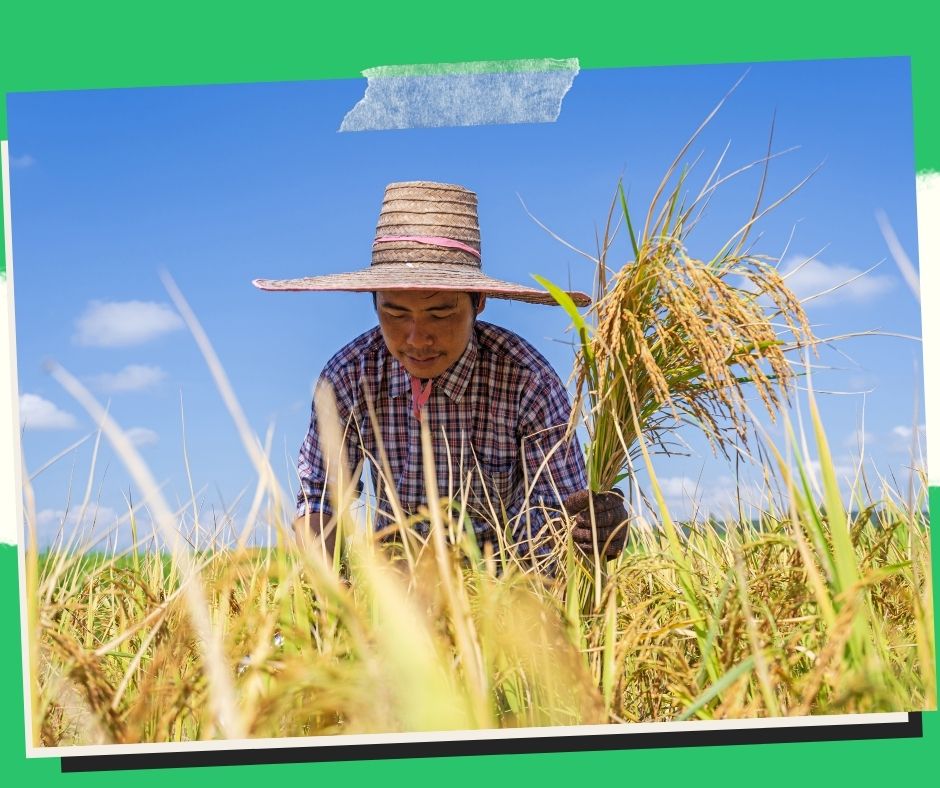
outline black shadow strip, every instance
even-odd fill
[[[61,772],[66,773],[125,770],[257,765],[289,763],[391,759],[483,755],[498,755],[710,746],[908,738],[922,738],[922,712],[911,712],[904,723],[875,723],[670,732],[631,734],[569,735],[549,737],[369,744],[206,751],[65,757],[61,759]]]

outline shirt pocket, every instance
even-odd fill
[[[495,464],[484,462],[482,457],[474,469],[470,497],[472,518],[484,520],[492,524],[503,525],[505,521],[503,512],[512,513],[521,485],[521,481],[518,462]]]
[[[514,493],[518,481],[518,472],[519,465],[517,461],[513,460],[507,463],[494,464],[481,462],[480,469],[485,482],[505,500]]]
[[[491,405],[475,420],[473,432],[473,445],[478,461],[498,475],[519,462],[519,447],[516,434],[517,424],[510,413],[503,409]]]

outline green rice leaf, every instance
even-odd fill
[[[567,292],[540,275],[532,274],[533,278],[548,291],[571,319],[575,329],[579,332],[584,331],[589,333],[589,329],[583,318],[579,312],[577,307]]]
[[[628,208],[627,199],[621,180],[618,184],[618,189],[622,210],[627,226],[635,259],[639,257],[639,246]]]
[[[688,720],[729,687],[742,676],[754,669],[755,663],[753,654],[735,666],[696,698],[683,714],[678,717],[678,721]]]

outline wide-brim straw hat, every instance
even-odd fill
[[[386,188],[373,245],[371,266],[349,272],[282,280],[257,279],[252,282],[259,289],[274,291],[310,291],[449,290],[481,293],[491,297],[543,304],[557,304],[547,291],[489,277],[482,272],[480,236],[476,194],[458,185],[416,181],[389,184]],[[590,305],[591,298],[583,292],[568,292],[578,306]]]

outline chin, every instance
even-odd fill
[[[440,366],[430,369],[418,369],[412,366],[406,366],[406,370],[414,377],[424,379],[434,378],[446,371],[447,366]]]

